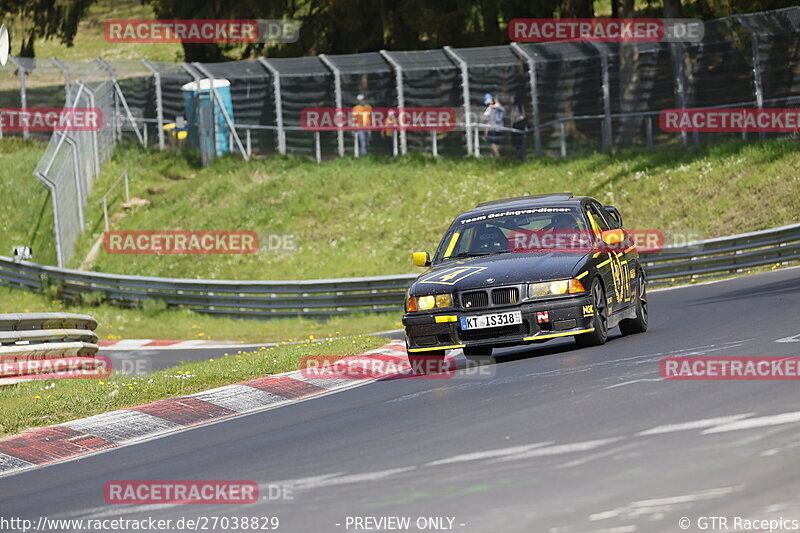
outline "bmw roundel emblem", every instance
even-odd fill
[[[493,283],[495,280],[495,278],[487,278],[486,281],[486,283]]]

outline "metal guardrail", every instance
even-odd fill
[[[92,317],[87,315],[63,313],[13,313],[0,315],[0,385],[10,385],[27,379],[40,378],[53,379],[61,377],[59,368],[69,367],[73,377],[85,371],[90,372],[103,362],[93,358],[98,351],[97,336],[93,331],[97,326],[97,321]]]
[[[245,281],[199,280],[120,275],[65,269],[28,262],[14,262],[11,258],[0,256],[0,284],[40,292],[54,283],[62,296],[71,299],[101,293],[105,299],[127,306],[138,306],[147,299],[165,301],[169,307],[179,307],[210,314],[250,318],[268,318],[294,316],[323,318],[346,313],[396,311],[402,308],[406,289],[418,275],[414,274],[374,277],[294,281]],[[800,259],[800,223],[772,229],[667,247],[658,253],[642,254],[641,258],[651,286],[657,286],[713,274],[719,275],[764,265]]]

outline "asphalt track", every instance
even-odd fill
[[[346,532],[347,517],[411,516],[411,531],[433,531],[415,526],[419,517],[451,517],[453,532],[653,532],[698,531],[699,516],[726,516],[730,532],[735,517],[800,519],[800,395],[796,381],[662,381],[657,366],[664,355],[773,356],[800,355],[800,323],[800,269],[794,268],[715,283],[650,294],[651,324],[648,333],[624,338],[615,333],[604,347],[577,350],[570,340],[501,351],[495,364],[480,369],[493,375],[469,376],[462,372],[452,379],[400,379],[384,381],[213,424],[0,479],[0,517],[169,518],[208,516],[278,516],[282,532]],[[216,505],[126,506],[105,504],[102,493],[105,481],[128,479],[236,479],[257,481],[266,492],[269,485],[291,486],[293,499],[269,499],[247,506]],[[688,530],[678,527],[682,516],[692,520]]]

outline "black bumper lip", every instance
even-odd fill
[[[525,301],[515,305],[491,307],[468,311],[457,309],[445,310],[432,314],[406,314],[402,319],[410,352],[460,348],[467,346],[509,346],[564,336],[568,336],[591,331],[592,316],[586,313],[584,307],[592,304],[591,294],[583,294],[578,296],[546,300]],[[495,313],[509,312],[510,311],[521,311],[528,331],[526,335],[503,335],[472,340],[462,339],[459,318],[463,316],[472,316]],[[541,329],[537,323],[536,313],[547,311],[552,322],[575,319],[575,326],[565,330]],[[435,343],[417,344],[416,339],[422,337],[435,338]],[[436,317],[440,317],[440,322],[436,322]]]

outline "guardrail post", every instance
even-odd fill
[[[566,137],[565,124],[563,120],[559,121],[560,141],[560,154],[562,158],[566,157],[567,153],[566,148]]]
[[[652,117],[648,116],[646,118],[646,142],[648,151],[652,151],[653,147],[653,136]]]
[[[431,133],[432,153],[434,157],[438,157],[438,142],[437,135],[435,130],[434,129]]]
[[[315,156],[316,161],[319,163],[321,162],[321,151],[320,136],[320,132],[318,131],[314,131]]]

